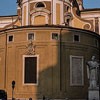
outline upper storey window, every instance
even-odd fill
[[[68,5],[66,8],[67,12],[70,12],[70,7]]]
[[[80,42],[80,36],[77,34],[76,33],[73,37],[73,41],[76,42]]]
[[[41,8],[45,7],[44,3],[42,2],[38,2],[35,7],[38,8],[40,8],[43,7]]]
[[[28,33],[28,40],[34,40],[34,33]]]
[[[59,36],[58,33],[52,33],[52,40],[59,40]]]
[[[8,41],[9,43],[14,41],[14,36],[13,35],[9,35],[8,37]]]

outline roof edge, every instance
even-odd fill
[[[88,33],[92,35],[98,36],[100,39],[100,35],[95,32],[88,30],[78,28],[70,27],[62,25],[51,25],[45,24],[47,25],[33,25],[23,26],[19,26],[15,28],[11,28],[2,30],[0,30],[0,32],[3,32],[4,30],[4,32],[12,30],[20,29],[29,28],[44,28],[42,27],[49,28],[59,28],[63,29],[64,28],[70,30],[80,31]]]

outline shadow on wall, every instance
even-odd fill
[[[40,54],[39,55],[39,64],[40,62],[39,69],[39,82],[37,90],[38,91],[37,98],[39,98],[46,99],[44,98],[51,99],[64,99],[68,98],[81,99],[85,99],[87,98],[88,88],[87,76],[85,60],[84,63],[84,74],[83,78],[84,82],[84,85],[71,86],[70,83],[70,55],[79,56],[87,57],[86,56],[86,51],[82,49],[81,49],[77,44],[75,49],[75,44],[71,45],[66,43],[66,44],[62,42],[53,42],[44,48],[47,48]],[[61,35],[61,40],[65,39],[69,39],[70,37],[66,36],[73,33],[72,32],[66,33],[64,33],[62,37]],[[36,51],[39,53],[39,49],[38,46]],[[73,36],[71,35],[70,35],[71,37]]]
[[[38,52],[40,53],[39,56],[39,78],[38,89],[37,87],[38,91],[37,97],[40,98],[44,98],[42,99],[49,98],[60,98],[60,90],[61,80],[60,76],[61,77],[60,62],[60,44],[56,42],[54,42],[43,48],[43,49],[45,48],[42,53]],[[37,51],[41,49],[37,47],[37,48],[36,52]]]

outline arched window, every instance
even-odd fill
[[[38,8],[43,7],[41,8],[45,7],[44,3],[42,2],[38,2],[35,7]]]
[[[70,12],[70,8],[71,7],[67,6],[67,12]]]
[[[69,18],[65,18],[65,25],[70,26],[71,23],[71,19]]]
[[[67,19],[66,21],[69,27],[70,19]]]

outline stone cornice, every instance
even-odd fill
[[[40,12],[44,12],[48,14],[50,14],[50,11],[44,8],[38,8],[33,10],[29,13],[32,15],[34,13]]]

